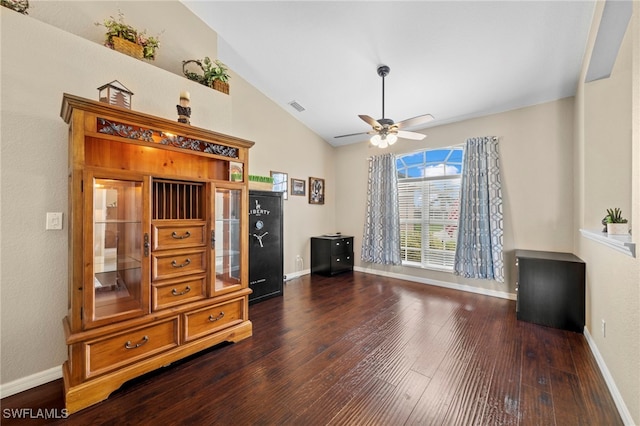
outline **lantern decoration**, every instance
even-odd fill
[[[131,98],[133,93],[117,80],[115,80],[98,88],[99,92],[99,101],[109,104],[131,109]]]

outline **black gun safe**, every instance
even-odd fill
[[[249,297],[249,303],[255,303],[276,296],[282,296],[284,279],[283,266],[283,200],[281,192],[249,190],[249,287],[254,291]]]

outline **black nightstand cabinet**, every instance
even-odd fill
[[[311,274],[317,274],[332,275],[353,270],[353,237],[349,236],[341,236],[333,237],[321,236],[321,237],[311,237]]]
[[[556,328],[582,333],[585,325],[585,263],[573,254],[522,250],[515,250],[516,259],[517,281],[516,285],[517,297],[517,319]]]

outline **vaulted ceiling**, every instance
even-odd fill
[[[336,146],[367,140],[368,134],[336,139],[337,135],[365,132],[371,129],[358,115],[402,120],[428,113],[436,118],[426,126],[404,129],[428,133],[429,127],[546,102],[575,95],[596,0],[406,1],[250,1],[180,0],[182,4],[218,34],[217,56],[234,71],[328,142]],[[173,27],[167,25],[174,17],[165,15],[167,10],[178,12],[168,1],[76,2],[32,0],[32,16],[94,41],[102,41],[101,29],[91,23],[122,8],[130,22],[154,33],[166,29],[162,44],[162,55],[157,64],[181,75],[180,60],[204,56],[202,43],[187,43],[190,29],[180,25],[186,17],[182,13]],[[594,56],[605,71],[612,66],[607,60],[614,59],[631,10],[629,0],[611,0],[606,3],[602,20],[611,22],[603,38],[599,31]],[[385,81],[385,117],[382,117],[382,82],[376,71],[380,64],[387,64],[391,70]],[[592,73],[601,74],[601,68],[590,67],[588,79]],[[292,102],[305,109],[301,112],[290,106]]]
[[[371,130],[369,126],[357,117],[361,114],[382,119],[382,82],[376,71],[380,64],[387,64],[392,70],[385,80],[385,117],[399,121],[429,112],[436,118],[429,126],[447,123],[550,101],[574,95],[576,89],[594,9],[595,1],[230,1],[181,1],[218,34],[218,58],[327,141],[335,146],[367,140],[367,135],[339,138],[334,136]],[[301,112],[290,106],[293,101],[305,109]]]

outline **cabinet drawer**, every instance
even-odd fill
[[[193,221],[185,222],[169,221],[165,223],[157,222],[152,224],[152,250],[160,250],[200,246],[205,245],[205,235],[206,223],[203,221]]]
[[[343,270],[350,269],[353,267],[353,257],[350,253],[348,254],[344,254],[336,256],[332,256],[331,261],[331,270],[335,272]]]
[[[336,255],[344,253],[351,253],[352,251],[351,242],[351,238],[342,238],[344,239],[331,240],[331,254]]]
[[[168,252],[162,252],[152,253],[152,281],[178,277],[190,274],[201,273],[206,273],[206,248],[199,248],[197,249],[191,249],[175,250]]]
[[[206,296],[206,289],[205,285],[206,279],[206,275],[192,276],[188,279],[177,279],[155,283],[152,286],[152,309],[155,311],[197,300],[202,299]]]
[[[160,323],[119,334],[91,342],[85,343],[86,359],[86,377],[92,377],[148,357],[178,346],[178,318],[176,317]]]
[[[185,314],[185,342],[190,341],[238,323],[242,322],[244,315],[243,309],[244,305],[244,298],[242,298],[196,311]]]

